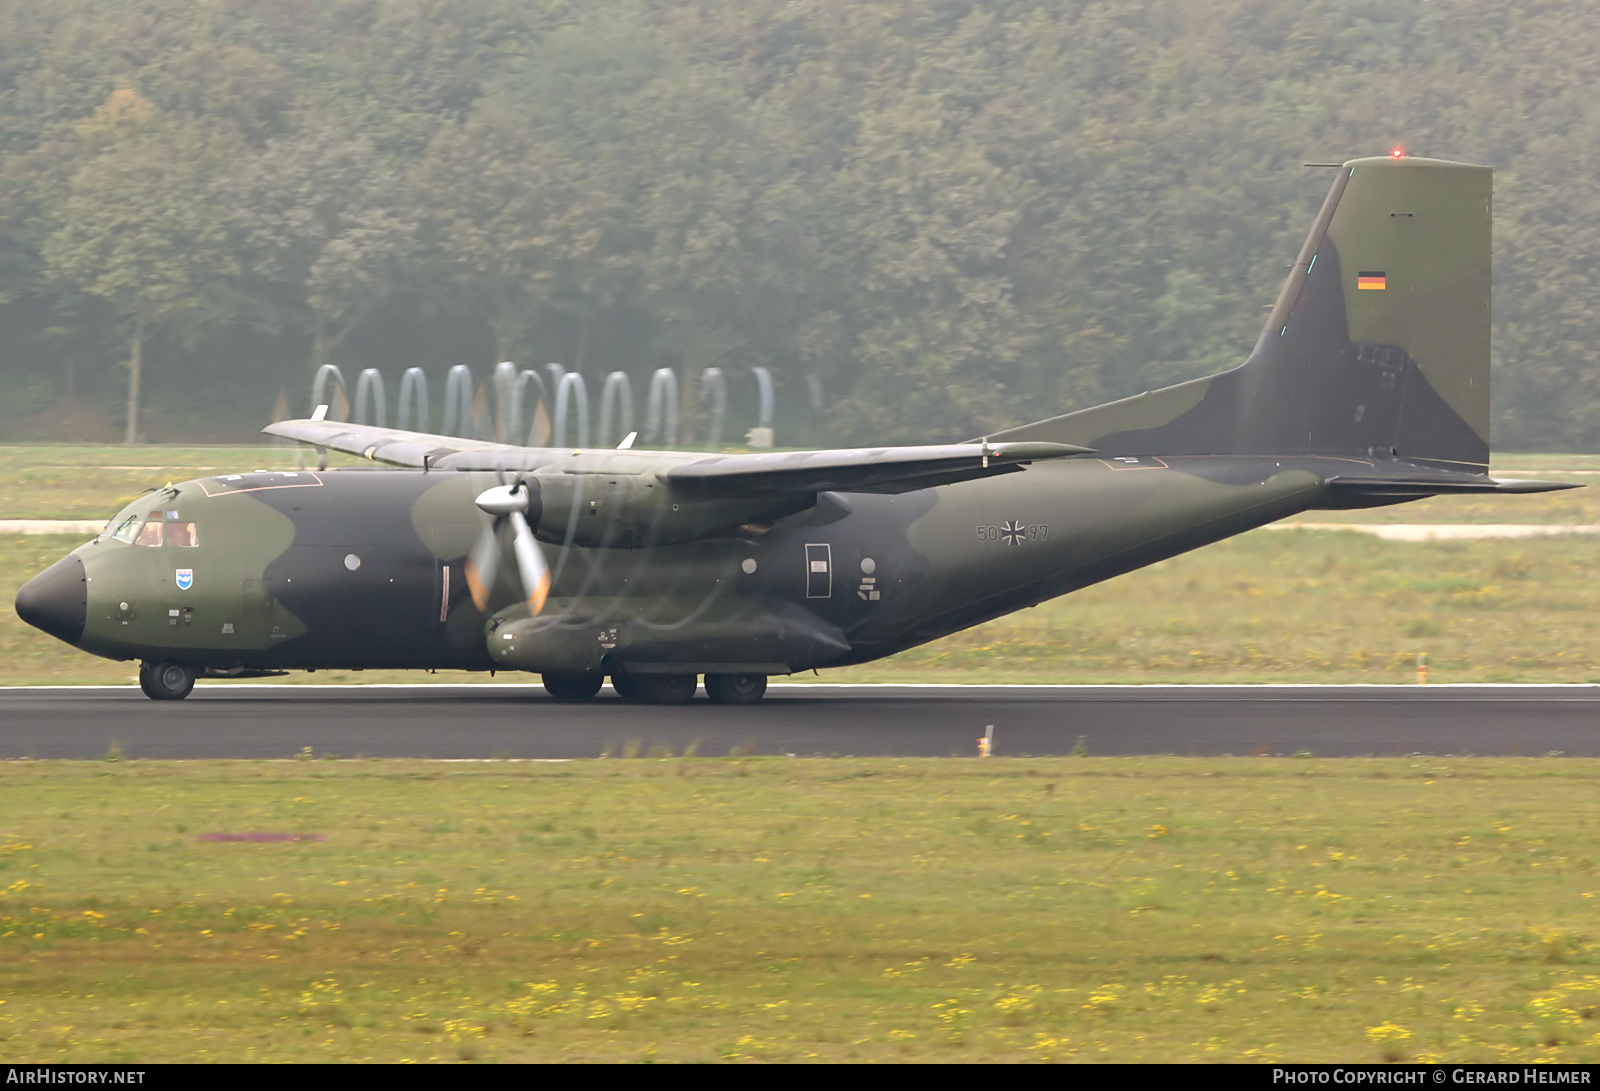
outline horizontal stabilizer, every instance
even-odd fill
[[[1461,473],[1457,474],[1446,473],[1432,474],[1424,472],[1410,475],[1342,475],[1331,478],[1326,484],[1341,493],[1365,497],[1419,498],[1440,495],[1495,493],[1504,494],[1540,493],[1582,487],[1576,483],[1527,479],[1508,479]]]

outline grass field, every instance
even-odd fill
[[[142,490],[213,474],[254,469],[286,469],[316,465],[315,452],[291,446],[233,447],[103,446],[34,444],[0,446],[0,519],[107,519]],[[365,464],[360,460],[333,454],[330,465]]]
[[[367,1060],[1112,1060],[1127,1061],[1600,1060],[1598,762],[1575,759],[1072,759],[798,760],[684,757],[559,763],[7,763],[0,770],[0,1053],[9,1061]],[[205,840],[207,834],[254,832],[318,838],[284,843]]]

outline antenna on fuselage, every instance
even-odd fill
[[[617,450],[626,450],[631,448],[638,434],[637,431],[630,431],[622,441],[618,445]]]

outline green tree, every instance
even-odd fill
[[[302,129],[271,141],[254,153],[240,156],[219,182],[219,197],[227,208],[235,252],[254,288],[254,300],[270,319],[294,327],[309,338],[308,366],[313,372],[330,361],[341,345],[376,309],[410,287],[417,252],[416,219],[404,179],[379,156],[371,142],[313,116]]]
[[[238,272],[215,184],[219,166],[237,150],[236,142],[183,119],[161,119],[125,95],[115,96],[86,129],[86,139],[94,146],[53,211],[57,227],[44,242],[43,255],[53,276],[111,304],[126,323],[128,383],[125,443],[138,442],[144,348],[158,329],[190,342],[205,328],[228,320],[237,299],[229,280]]]

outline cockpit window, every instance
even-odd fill
[[[132,543],[139,530],[141,522],[140,518],[136,516],[130,516],[122,521],[111,535],[114,539],[127,543]]]
[[[159,546],[163,545],[190,548],[198,546],[196,524],[192,522],[163,522],[158,519],[152,519],[144,523],[133,540],[137,546]],[[119,529],[118,536],[122,533]]]

